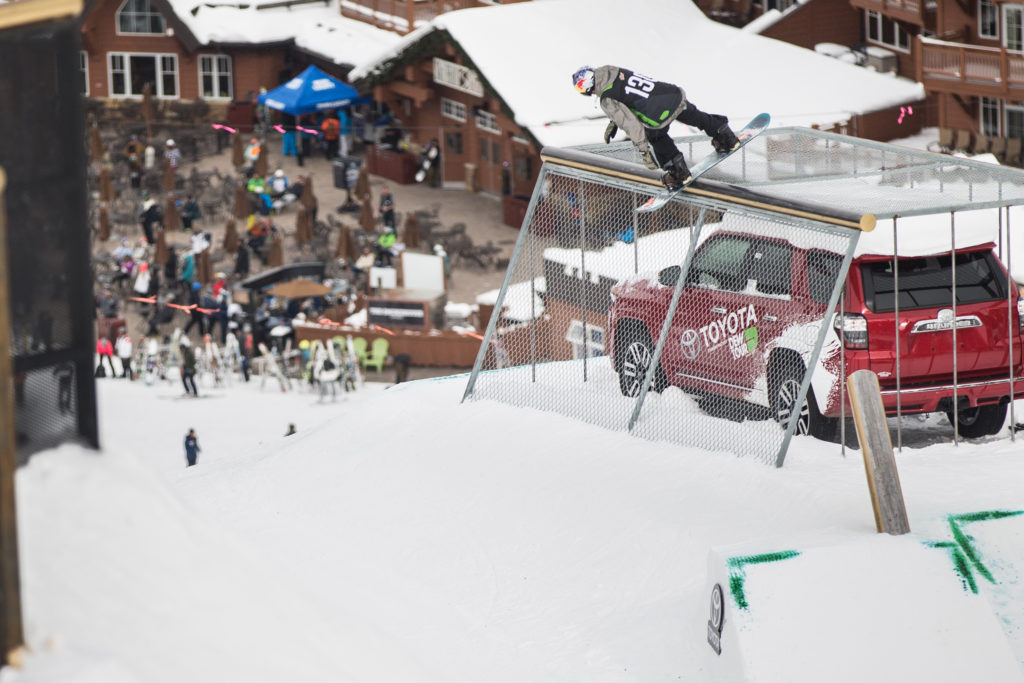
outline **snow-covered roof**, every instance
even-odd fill
[[[581,64],[618,64],[682,86],[691,100],[703,110],[727,115],[734,121],[745,121],[763,110],[772,114],[774,125],[830,125],[855,115],[924,99],[922,84],[843,63],[806,49],[724,25],[707,18],[693,3],[679,0],[636,0],[627,13],[620,0],[546,0],[448,12],[357,65],[349,77],[354,80],[371,77],[391,67],[403,52],[434,31],[446,31],[472,61],[472,65],[512,111],[516,122],[544,145],[571,146],[599,140],[606,121],[594,98],[581,97],[570,85],[570,76]],[[619,27],[631,16],[647,17],[643,22],[631,22],[625,31]]]
[[[192,32],[199,44],[249,44],[256,45],[293,40],[296,46],[336,64],[356,65],[367,56],[400,41],[400,36],[360,21],[341,17],[338,0],[282,6],[265,7],[280,4],[275,0],[248,0],[236,2],[217,2],[197,0],[169,0],[170,5],[181,22]]]

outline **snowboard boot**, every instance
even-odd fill
[[[676,190],[680,188],[691,181],[691,174],[685,161],[682,154],[678,154],[664,166],[665,174],[663,177],[663,182],[669,190]]]
[[[728,153],[738,148],[740,143],[736,135],[730,128],[727,123],[723,123],[721,127],[716,132],[712,137],[712,143],[715,150],[720,153]]]

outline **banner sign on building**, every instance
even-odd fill
[[[483,97],[484,89],[479,77],[476,72],[468,68],[449,61],[434,57],[433,64],[433,74],[434,82],[478,97]]]

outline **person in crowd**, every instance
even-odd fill
[[[395,203],[394,198],[388,186],[386,185],[381,188],[381,193],[379,201],[379,212],[381,220],[384,226],[393,232],[396,228],[395,209]]]
[[[171,322],[174,316],[174,310],[165,304],[167,302],[162,299],[158,299],[152,315],[148,318],[148,326],[146,334],[147,337],[154,337],[159,335],[159,326]]]
[[[325,152],[327,160],[330,161],[337,157],[339,148],[340,126],[340,122],[335,112],[331,111],[325,117],[320,127],[326,146]]]
[[[168,258],[167,262],[164,266],[164,271],[165,279],[169,286],[177,282],[178,282],[178,264],[177,251],[174,245],[168,245],[168,251],[167,249]]]
[[[165,146],[164,156],[168,161],[168,163],[172,169],[177,169],[181,162],[182,157],[181,152],[173,139],[167,139]]]
[[[281,197],[289,190],[289,180],[282,169],[277,169],[274,173],[269,185],[269,194],[272,199],[276,199]]]
[[[182,332],[187,336],[194,325],[198,325],[200,337],[207,332],[205,316],[199,309],[201,306],[201,288],[202,286],[200,282],[193,282],[189,291],[189,296],[188,305],[191,306],[189,313],[190,317],[189,321]]]
[[[72,411],[72,385],[75,369],[73,364],[69,361],[63,361],[54,366],[52,373],[57,379],[58,383],[58,409],[61,414]]]
[[[393,249],[397,239],[395,232],[391,229],[387,229],[378,239],[376,244],[377,258],[379,265],[388,267],[392,266],[393,254]]]
[[[107,376],[107,372],[104,368],[104,361],[109,369],[110,377],[116,377],[112,361],[113,353],[113,346],[109,338],[105,336],[100,336],[97,341],[96,350],[98,357],[98,363],[95,377],[103,377]]]
[[[154,226],[162,225],[163,215],[158,203],[146,193],[143,200],[142,210],[139,216],[144,237],[149,244],[154,244]]]
[[[123,237],[117,247],[111,252],[111,256],[115,263],[120,264],[124,259],[132,256],[133,252],[128,239]]]
[[[105,288],[97,300],[97,305],[100,311],[100,315],[104,318],[117,318],[119,310],[119,301],[109,288]]]
[[[250,258],[249,249],[245,243],[240,241],[236,255],[234,273],[241,278],[247,277],[250,271]]]
[[[348,108],[344,108],[338,111],[339,121],[339,155],[344,157],[350,155],[352,146],[352,122],[350,113]]]
[[[193,221],[201,219],[202,215],[198,203],[192,195],[188,194],[185,201],[182,206],[181,217],[183,231],[192,232]]]
[[[261,152],[261,145],[260,140],[256,137],[252,137],[249,142],[244,151],[244,161],[247,175],[250,175],[256,161],[259,157]]]
[[[282,126],[285,132],[282,135],[282,156],[288,156],[297,155],[296,137],[297,133],[295,129],[296,119],[294,115],[282,111],[281,116]]]
[[[144,145],[139,140],[137,135],[131,135],[130,139],[124,149],[124,156],[128,163],[129,169],[129,178],[131,187],[137,189],[141,187],[141,183],[143,168],[143,160],[145,149]]]
[[[220,271],[215,274],[215,279],[211,287],[211,292],[214,298],[218,298],[225,289],[227,281],[226,273]]]
[[[131,362],[133,346],[132,341],[125,328],[121,327],[115,342],[115,347],[116,353],[120,361],[122,369],[121,377],[133,380],[134,378],[131,366]]]
[[[198,397],[197,387],[195,382],[196,366],[196,359],[195,354],[187,337],[182,337],[179,346],[182,362],[181,376],[186,396]]]
[[[364,284],[361,289],[365,289],[365,284],[369,278],[369,271],[374,266],[376,258],[374,254],[369,246],[364,246],[361,254],[355,261],[352,267],[353,276],[355,281],[355,286],[360,289],[360,283]]]
[[[201,449],[198,443],[197,436],[194,429],[189,429],[184,441],[185,455],[186,453],[187,468],[197,464],[197,459],[198,453]]]
[[[182,268],[179,280],[186,292],[190,292],[196,276],[195,269],[195,255],[190,251],[184,255],[182,262]]]
[[[313,141],[317,138],[317,133],[311,121],[309,115],[303,115],[297,118],[297,127],[302,129],[297,131],[299,135],[299,146],[297,154],[297,162],[300,167],[304,165],[304,158],[311,156]]]

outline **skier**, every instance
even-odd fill
[[[598,95],[601,108],[610,119],[604,134],[604,141],[608,144],[621,126],[640,153],[644,164],[651,169],[662,169],[666,172],[663,179],[668,189],[677,189],[691,180],[691,174],[681,153],[667,133],[673,119],[700,129],[711,137],[714,148],[721,153],[731,151],[739,147],[739,140],[729,126],[727,117],[703,112],[686,99],[684,90],[675,85],[657,81],[623,68],[606,65],[594,68],[584,65],[573,74],[574,88],[583,95]]]
[[[196,358],[187,337],[181,337],[179,348],[182,360],[181,378],[185,391],[185,396],[199,397],[194,377],[196,373]]]
[[[186,454],[187,463],[187,467],[194,466],[197,461],[197,454],[201,449],[198,444],[197,437],[194,429],[190,429],[184,440],[184,446]]]

